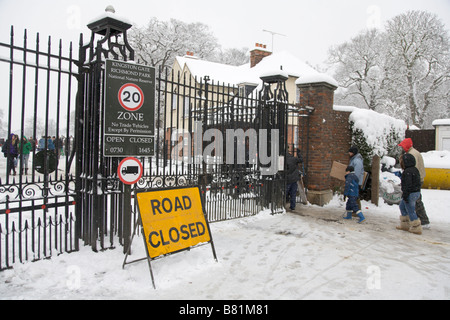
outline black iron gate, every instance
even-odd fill
[[[12,26],[9,43],[0,43],[0,135],[2,139],[2,152],[0,162],[0,270],[11,267],[15,262],[33,261],[49,257],[56,254],[78,250],[78,243],[74,235],[76,221],[74,216],[75,200],[75,172],[72,164],[74,157],[73,137],[74,139],[73,120],[74,97],[76,92],[77,62],[73,57],[72,44],[64,44],[61,40],[56,47],[49,38],[42,42],[38,34],[29,36],[25,30],[24,36],[17,41]]]
[[[104,67],[106,59],[129,61],[134,60],[134,52],[127,40],[128,24],[106,18],[87,26],[93,31],[89,43],[85,45],[81,35],[78,58],[72,58],[72,44],[66,54],[60,41],[58,54],[52,53],[50,37],[45,53],[40,50],[39,35],[34,49],[28,48],[26,32],[23,46],[14,45],[13,29],[10,43],[0,45],[9,54],[0,53],[0,67],[4,63],[8,76],[7,108],[1,118],[6,120],[7,136],[16,131],[20,137],[45,137],[35,142],[30,154],[29,169],[25,171],[26,158],[19,156],[18,172],[10,171],[5,157],[0,168],[0,269],[10,268],[16,261],[35,260],[49,257],[53,254],[79,250],[79,241],[97,251],[115,247],[117,240],[126,252],[137,213],[132,196],[133,190],[154,189],[179,186],[201,186],[209,221],[213,222],[255,215],[265,209],[277,214],[284,211],[285,199],[284,161],[286,153],[299,147],[297,137],[303,130],[308,112],[295,105],[289,105],[284,76],[277,75],[262,78],[262,86],[250,92],[206,78],[200,79],[163,70],[156,73],[156,108],[155,157],[140,159],[144,169],[143,178],[131,188],[123,185],[116,174],[120,159],[105,157],[103,153]],[[19,147],[19,155],[24,153],[24,144]]]

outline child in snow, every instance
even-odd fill
[[[411,233],[422,235],[422,227],[421,222],[416,213],[416,201],[421,197],[421,186],[420,173],[416,166],[416,161],[413,155],[407,153],[402,156],[400,163],[404,170],[401,178],[402,198],[400,205],[401,216],[400,218],[401,224],[396,229],[412,232]]]
[[[348,198],[346,206],[347,213],[344,219],[351,220],[352,218],[352,214],[355,213],[360,219],[358,223],[362,223],[366,220],[359,207],[357,203],[357,200],[359,196],[359,178],[355,175],[353,166],[349,166],[346,168],[345,185],[344,196]]]

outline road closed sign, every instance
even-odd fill
[[[203,243],[207,243],[211,242],[211,237],[208,223],[205,217],[199,190],[199,188],[185,188],[181,189],[174,189],[137,193],[136,196],[138,203],[142,224],[145,236],[145,241],[148,254],[151,259],[164,255],[193,247]]]

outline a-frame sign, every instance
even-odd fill
[[[211,244],[214,258],[217,262],[217,258],[213,242],[209,225],[200,194],[200,190],[197,186],[188,188],[166,189],[162,189],[151,191],[140,191],[136,192],[136,198],[138,203],[139,217],[126,255],[123,264],[123,268],[128,264],[144,260],[148,261],[149,268],[154,288],[156,289],[154,277],[151,265],[151,261],[162,258],[168,255],[172,254],[203,245]],[[127,260],[138,225],[142,228],[142,232],[147,255],[147,257],[129,262]]]

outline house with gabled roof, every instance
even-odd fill
[[[333,85],[337,86],[336,80],[319,72],[287,51],[273,53],[266,49],[264,45],[256,43],[254,48],[250,52],[250,62],[240,66],[236,66],[207,61],[196,57],[194,53],[189,52],[183,57],[176,57],[170,78],[173,83],[173,94],[168,99],[167,108],[172,108],[173,112],[166,112],[171,115],[166,118],[166,127],[183,127],[183,123],[188,116],[189,110],[195,110],[201,101],[207,99],[211,101],[215,100],[218,104],[223,103],[228,103],[227,99],[231,97],[256,97],[261,90],[263,82],[261,78],[269,74],[284,74],[287,78],[285,83],[288,94],[288,104],[299,104],[300,93],[296,83],[299,79],[326,79]],[[223,94],[205,97],[204,93],[205,79],[209,81],[210,91]],[[183,87],[177,88],[177,83],[182,83]]]
[[[288,94],[286,103],[308,109],[309,115],[307,133],[308,139],[305,144],[298,129],[304,127],[297,125],[302,121],[299,116],[288,116],[288,140],[294,148],[298,145],[308,156],[305,162],[309,171],[307,179],[308,199],[311,203],[322,205],[331,200],[336,181],[331,179],[330,172],[333,161],[344,161],[351,141],[351,134],[348,128],[348,114],[333,110],[334,92],[338,87],[338,83],[333,78],[314,69],[287,51],[283,51],[272,53],[258,43],[250,52],[250,63],[240,66],[233,66],[201,60],[191,53],[183,57],[177,57],[173,66],[170,82],[173,88],[168,90],[171,94],[167,99],[166,108],[171,108],[170,112],[166,109],[166,128],[170,128],[165,134],[169,140],[173,131],[183,128],[188,136],[192,130],[188,122],[196,119],[208,127],[210,122],[222,125],[222,129],[227,127],[226,120],[238,118],[250,122],[255,119],[255,114],[251,114],[251,103],[247,102],[242,105],[250,106],[250,109],[240,108],[236,101],[252,97],[256,100],[263,87],[263,78],[269,75],[281,75],[285,80],[285,87]],[[208,109],[202,108],[207,101]]]
[[[250,93],[255,89],[262,84],[261,77],[270,73],[276,73],[281,71],[289,77],[285,84],[289,95],[289,103],[293,104],[298,102],[298,91],[295,83],[299,78],[306,77],[310,78],[319,76],[322,74],[307,64],[299,59],[289,52],[283,51],[273,53],[267,50],[261,44],[256,44],[254,49],[250,51],[250,62],[240,66],[234,66],[202,60],[196,57],[193,53],[189,52],[183,57],[177,57],[174,63],[172,71],[175,75],[179,73],[183,76],[196,78],[198,82],[206,76],[218,85],[222,85],[229,86],[231,90],[246,88],[246,93]],[[330,81],[337,85],[334,80],[330,78]]]

